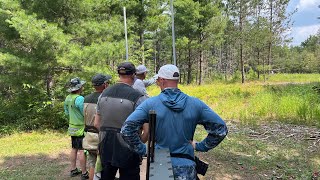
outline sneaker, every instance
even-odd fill
[[[89,179],[89,174],[87,170],[85,174],[81,174],[81,180],[84,180]]]
[[[70,176],[73,177],[77,176],[77,175],[81,174],[81,172],[78,168],[74,168],[76,169],[70,171]]]

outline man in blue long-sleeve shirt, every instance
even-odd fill
[[[178,89],[178,83],[180,74],[179,70],[175,65],[168,64],[161,67],[157,76],[157,85],[162,89],[160,95],[148,99],[139,106],[126,120],[121,130],[124,138],[133,148],[138,153],[142,155],[146,153],[146,147],[141,141],[137,133],[136,133],[143,124],[148,122],[148,114],[149,110],[155,110],[157,114],[155,136],[156,148],[169,148],[173,167],[174,179],[196,179],[196,172],[194,159],[194,150],[198,151],[205,152],[217,146],[225,137],[228,131],[225,122],[210,108],[204,103],[198,99],[185,94]],[[193,138],[197,124],[203,125],[208,134],[206,138],[200,142],[191,141]]]

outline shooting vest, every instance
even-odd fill
[[[84,102],[84,112],[85,130],[87,132],[91,132],[98,133],[98,128],[97,130],[94,126],[94,122],[96,111],[97,104],[98,98],[99,97],[101,93],[95,92],[85,97]]]
[[[127,117],[134,111],[137,100],[142,96],[144,96],[139,92],[137,91],[127,84],[120,83],[106,89],[102,94],[98,103],[100,110],[99,109],[101,120],[101,130],[105,129],[103,128],[108,128],[121,129],[122,126]]]
[[[127,84],[120,83],[106,89],[102,94],[98,103],[100,116],[101,120],[101,126],[99,135],[100,141],[99,151],[101,156],[101,160],[102,164],[112,163],[110,164],[113,166],[122,168],[135,167],[139,166],[141,157],[136,153],[133,150],[124,140],[120,134],[120,130],[123,124],[126,119],[134,110],[138,99],[143,96],[139,91],[137,91]]]
[[[84,131],[84,117],[82,113],[76,106],[75,103],[76,98],[81,95],[77,94],[69,94],[66,98],[65,102],[69,112],[69,123],[68,134],[71,136],[82,136]]]
[[[96,111],[97,104],[98,98],[99,97],[101,93],[97,92],[95,92],[86,96],[84,100],[84,110],[85,130],[85,138],[84,136],[82,145],[84,149],[88,150],[92,153],[96,153],[96,151],[98,148],[99,139],[98,136],[98,130],[95,126],[94,128],[94,123]]]

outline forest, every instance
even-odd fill
[[[151,75],[157,72],[160,66],[169,63],[173,63],[172,19],[170,5],[170,1],[165,0],[22,0],[0,0],[0,91],[1,95],[0,114],[1,133],[10,132],[9,126],[13,124],[18,125],[19,129],[28,130],[42,128],[59,129],[66,126],[66,120],[62,110],[62,105],[66,92],[65,84],[71,77],[79,77],[89,82],[93,74],[100,73],[107,73],[113,75],[113,82],[117,80],[114,68],[121,62],[126,61],[126,49],[123,8],[126,7],[126,20],[128,36],[129,61],[139,64],[145,64],[151,71]],[[289,46],[291,40],[288,36],[288,31],[292,26],[292,16],[295,12],[286,12],[289,0],[175,0],[173,4],[174,10],[174,23],[176,58],[182,75],[180,80],[181,84],[203,85],[218,81],[223,82],[239,82],[243,84],[255,80],[266,82],[271,74],[290,73],[320,73],[320,31],[295,47]],[[89,93],[92,89],[86,88],[85,94]]]

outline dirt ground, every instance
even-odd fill
[[[309,127],[276,123],[264,124],[253,127],[242,126],[236,122],[228,121],[229,134],[244,134],[248,140],[249,139],[270,142],[278,142],[280,145],[283,139],[290,139],[297,143],[302,142],[307,145],[304,152],[312,154],[317,154],[320,149],[320,129],[315,127]],[[26,173],[32,169],[38,169],[31,167],[46,166],[51,168],[53,172],[47,172],[47,174],[39,174],[37,179],[46,179],[40,177],[49,177],[46,175],[50,174],[51,179],[79,179],[79,176],[72,178],[69,177],[69,149],[58,150],[60,151],[50,155],[19,156],[12,158],[4,159],[2,170],[14,172],[18,169],[17,168],[21,169],[25,168]],[[244,179],[260,179],[253,174],[246,175],[243,172],[240,177],[236,173],[224,174],[225,167],[229,168],[233,168],[234,171],[239,172],[246,170],[242,169],[242,165],[237,162],[232,162],[234,159],[218,160],[214,155],[210,155],[207,153],[200,153],[199,156],[210,163],[211,167],[205,177],[201,177],[201,179]],[[141,170],[141,180],[145,180],[146,164],[145,158],[140,168]],[[319,171],[315,170],[314,179],[319,179],[320,168]],[[231,161],[234,165],[229,165]],[[271,179],[267,177],[261,179]],[[25,173],[20,175],[24,177]]]

